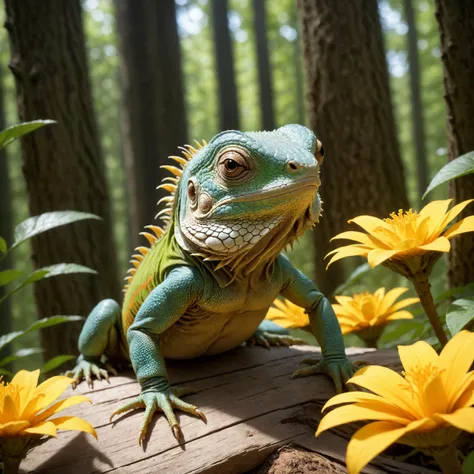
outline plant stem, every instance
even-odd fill
[[[439,449],[431,448],[427,454],[433,457],[438,464],[444,474],[462,474],[462,467],[459,459],[457,450],[455,446],[453,445],[443,449],[441,446]]]
[[[19,467],[21,462],[21,458],[17,457],[6,457],[2,459],[3,465],[3,474],[17,474],[19,471]]]
[[[442,347],[444,347],[448,341],[447,337],[444,331],[435,305],[433,299],[430,287],[431,286],[427,278],[423,275],[422,277],[413,279],[414,286],[424,310]]]

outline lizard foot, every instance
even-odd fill
[[[341,393],[348,380],[354,375],[356,369],[352,363],[346,358],[330,359],[325,359],[324,357],[321,359],[304,359],[301,363],[309,365],[309,367],[300,368],[293,373],[291,377],[293,379],[307,376],[315,374],[325,374],[329,376],[333,379],[337,393]],[[357,390],[351,383],[347,387],[348,390]]]
[[[184,412],[192,414],[200,418],[206,423],[207,421],[203,412],[199,410],[196,406],[185,402],[180,399],[181,396],[196,393],[196,391],[187,387],[176,387],[170,388],[163,391],[153,390],[143,392],[137,397],[115,410],[110,417],[111,422],[113,417],[134,409],[141,408],[145,408],[144,418],[140,430],[138,442],[142,446],[147,434],[149,425],[156,411],[161,410],[164,414],[175,437],[180,443],[184,441],[183,435],[178,421],[174,413],[175,408]]]
[[[280,335],[267,332],[259,330],[258,329],[248,341],[247,339],[247,345],[251,347],[255,345],[263,346],[268,349],[272,346],[280,346],[289,347],[293,345],[303,345],[308,343],[301,339],[297,338],[287,335]]]
[[[110,362],[108,361],[101,362],[101,359],[91,358],[86,358],[82,355],[79,355],[75,368],[64,373],[65,376],[73,378],[72,388],[75,389],[82,380],[86,380],[89,387],[93,388],[93,377],[100,381],[100,380],[104,379],[109,382],[109,373],[113,375],[117,375],[117,372]]]

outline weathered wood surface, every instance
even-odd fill
[[[186,414],[178,413],[186,444],[178,445],[164,419],[157,416],[151,426],[152,431],[144,450],[136,443],[143,412],[135,410],[111,423],[109,418],[114,409],[140,392],[132,373],[112,378],[110,385],[105,382],[95,382],[95,390],[91,391],[83,384],[75,391],[89,396],[94,404],[72,407],[66,412],[83,417],[93,424],[98,433],[99,442],[84,433],[65,432],[32,452],[22,464],[22,471],[40,474],[138,473],[209,474],[243,473],[260,465],[267,457],[281,446],[291,443],[324,455],[343,464],[347,439],[351,429],[342,429],[314,438],[314,433],[320,414],[321,405],[335,393],[330,382],[325,376],[314,376],[293,380],[289,378],[301,359],[310,356],[319,357],[318,349],[308,346],[290,348],[273,348],[268,351],[261,348],[241,348],[216,357],[168,363],[169,375],[173,384],[188,385],[196,389],[198,393],[185,398],[197,405],[207,415],[207,423]],[[426,473],[431,472],[380,456],[365,473]],[[380,351],[373,353],[358,349],[349,350],[353,359],[399,368],[398,355],[393,351]]]

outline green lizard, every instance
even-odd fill
[[[135,408],[146,408],[138,442],[143,441],[154,412],[162,409],[176,438],[183,437],[173,409],[178,409],[205,418],[199,409],[181,399],[190,389],[169,387],[164,358],[183,359],[221,353],[236,347],[249,340],[261,345],[289,345],[300,342],[287,335],[270,334],[259,328],[272,302],[279,294],[307,310],[313,332],[321,345],[323,358],[313,366],[294,372],[298,376],[322,372],[333,378],[338,393],[354,372],[352,364],[347,360],[340,328],[330,304],[310,280],[295,268],[280,251],[317,223],[322,203],[317,192],[320,185],[319,169],[323,159],[323,149],[313,132],[303,126],[291,124],[270,132],[253,132],[225,131],[214,137],[210,142],[182,148],[185,157],[171,157],[182,167],[164,166],[174,175],[159,187],[171,192],[164,200],[168,205],[157,214],[166,220],[165,228],[148,226],[152,233],[143,233],[150,243],[151,248],[139,247],[133,258],[122,308],[114,300],[104,300],[97,305],[86,320],[79,339],[80,355],[74,370],[68,373],[77,383],[84,378],[91,384],[93,375],[99,379],[115,372],[107,360],[122,358],[130,360],[141,387],[141,395],[114,412],[113,416]]]

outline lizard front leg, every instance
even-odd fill
[[[139,435],[139,445],[145,439],[150,421],[156,411],[161,410],[167,419],[175,437],[180,441],[182,434],[174,412],[175,408],[199,416],[205,421],[204,415],[195,406],[180,400],[181,396],[193,392],[186,388],[170,388],[164,360],[160,346],[160,335],[180,318],[185,313],[187,309],[199,299],[203,291],[203,282],[202,277],[198,271],[190,267],[183,266],[174,268],[168,275],[165,280],[152,291],[141,306],[127,334],[131,362],[141,387],[141,394],[133,400],[119,408],[112,414],[111,419],[116,415],[138,408],[145,408],[145,412]]]
[[[281,293],[286,298],[292,302],[306,309],[309,316],[312,331],[321,346],[323,358],[315,362],[309,367],[296,370],[292,377],[300,377],[320,373],[327,374],[333,379],[337,393],[341,392],[346,383],[356,371],[352,363],[347,359],[341,330],[335,314],[329,301],[316,287],[313,282],[297,269],[293,267],[286,257],[281,256],[279,262],[282,266],[285,283]]]

